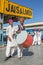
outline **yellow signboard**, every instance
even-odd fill
[[[24,6],[22,6],[18,4],[11,2],[10,2],[7,0],[3,0],[4,1],[3,6],[4,4],[4,8],[2,7],[1,7],[4,14],[11,15],[20,16],[21,17],[32,18],[32,9],[30,8],[28,8]],[[1,8],[0,10],[1,12]],[[2,0],[1,0],[1,1],[2,1]]]
[[[3,13],[4,6],[4,0],[3,1],[1,0],[0,1],[0,13]]]

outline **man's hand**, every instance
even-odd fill
[[[21,30],[17,30],[19,31],[16,31],[16,33],[21,33]]]
[[[8,38],[10,42],[11,40],[11,39],[8,35],[7,40]]]

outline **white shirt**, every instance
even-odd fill
[[[34,41],[37,41],[37,33],[38,32],[34,31]]]
[[[13,26],[12,28],[11,25],[9,25],[6,30],[6,35],[8,35],[12,40],[12,36],[15,32],[16,33]]]
[[[8,38],[7,42],[7,46],[12,47],[17,46],[17,44],[15,38],[12,37],[12,35],[16,33],[15,31],[15,27],[13,26],[12,28],[11,25],[9,25],[6,30],[6,35],[7,35],[11,38],[11,42]]]
[[[38,32],[38,40],[41,40],[41,32]]]

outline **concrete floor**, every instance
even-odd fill
[[[17,56],[17,52],[15,52],[14,57],[10,58],[9,60],[5,62],[6,61],[2,61],[5,59],[5,48],[1,48],[0,51],[0,65],[43,65],[43,44],[39,46],[38,45],[34,46],[29,47],[31,48],[25,49],[24,48],[23,54],[23,58],[20,60],[18,60]]]

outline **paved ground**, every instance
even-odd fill
[[[38,46],[39,45],[33,46],[32,46],[29,48],[24,50],[23,55],[24,55],[22,59],[20,60],[18,60],[16,51],[14,55],[15,55],[15,56],[11,58],[7,61],[6,62],[2,60],[6,59],[5,58],[5,48],[0,49],[0,65],[43,65],[43,45]]]

